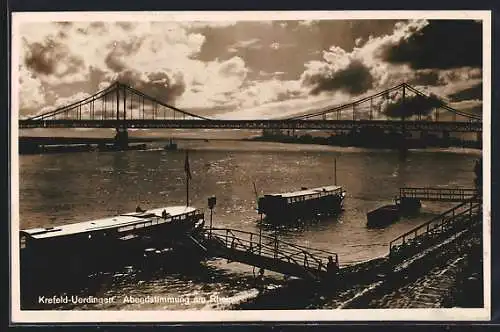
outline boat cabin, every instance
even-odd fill
[[[287,193],[267,194],[259,198],[258,203],[258,212],[264,214],[268,217],[282,215],[288,212],[304,214],[310,213],[312,214],[324,212],[329,212],[340,211],[345,193],[341,186],[325,186],[310,189],[302,188],[301,190]]]
[[[157,238],[161,237],[172,236],[202,228],[204,223],[204,212],[193,207],[179,206],[174,206],[122,214],[117,216],[89,221],[70,224],[60,226],[28,229],[20,231],[21,248],[29,248],[35,246],[39,249],[46,247],[56,248],[63,244],[78,246],[87,243],[98,244],[120,240],[124,241],[141,237]]]

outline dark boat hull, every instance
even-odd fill
[[[396,202],[399,208],[400,212],[402,216],[409,216],[417,214],[420,210],[421,206],[421,202],[420,200],[416,198],[411,198],[405,197]]]
[[[385,227],[399,220],[400,216],[400,211],[398,205],[386,205],[371,211],[367,215],[367,226],[371,228],[380,228]]]
[[[123,265],[132,265],[143,260],[148,249],[154,249],[154,253],[165,249],[169,250],[189,246],[190,242],[189,236],[195,235],[203,230],[204,223],[193,220],[169,224],[163,224],[154,230],[134,230],[134,233],[123,234],[119,237],[108,234],[100,233],[90,237],[87,233],[80,236],[70,236],[31,244],[22,249],[20,253],[21,271],[21,278],[42,273],[71,275],[101,272]]]

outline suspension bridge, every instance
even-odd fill
[[[457,110],[435,97],[430,97],[411,86],[405,83],[393,87],[348,103],[282,119],[260,119],[238,120],[208,118],[177,108],[121,82],[115,82],[105,89],[76,102],[26,118],[19,119],[19,129],[42,128],[115,128],[117,132],[116,141],[128,142],[127,128],[155,129],[159,128],[182,129],[222,129],[319,130],[342,131],[362,130],[368,128],[377,128],[381,130],[405,132],[415,131],[423,133],[432,132],[440,132],[444,135],[454,132],[475,132],[479,137],[482,132],[482,119],[480,115],[472,114]]]

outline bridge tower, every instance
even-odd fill
[[[479,146],[482,147],[482,132],[477,132],[476,135],[476,140]]]
[[[450,144],[450,132],[446,130],[443,130],[442,135],[442,139],[443,143],[445,146],[449,146]]]
[[[116,133],[114,139],[114,144],[116,148],[123,150],[128,148],[128,144],[129,142],[128,137],[128,133],[126,121],[126,107],[127,93],[126,86],[118,82],[116,84],[116,118],[117,122]],[[123,100],[123,117],[124,118],[120,119],[120,90],[122,90]]]
[[[402,106],[401,115],[401,139],[398,145],[399,146],[399,150],[400,156],[401,158],[405,159],[408,151],[408,146],[406,138],[405,118],[406,96],[406,83],[402,83],[402,99],[401,108]]]

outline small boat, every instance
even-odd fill
[[[98,143],[97,150],[103,152],[121,151],[138,150],[145,150],[147,147],[147,145],[143,143],[139,144],[131,144],[127,146],[120,146],[113,144]]]
[[[395,204],[385,205],[367,213],[367,227],[376,228],[380,228],[385,227],[391,224],[396,222],[403,216],[412,216],[416,214],[420,211],[421,206],[421,202],[418,198],[410,197],[396,197],[395,200]]]
[[[400,198],[396,198],[395,202],[402,216],[411,216],[416,214],[420,211],[422,204],[421,206],[421,202],[418,198],[408,197],[404,197]]]
[[[267,194],[258,199],[258,213],[265,214],[267,219],[273,221],[289,221],[306,218],[330,215],[341,211],[342,210],[345,193],[341,186],[326,186],[309,189],[303,188],[298,191],[285,193]]]
[[[64,268],[76,263],[81,267],[94,266],[106,262],[131,259],[135,257],[142,257],[146,248],[166,248],[173,247],[184,241],[189,241],[188,236],[203,230],[204,220],[204,212],[193,207],[179,206],[171,206],[156,209],[144,210],[138,208],[136,212],[127,213],[112,217],[60,226],[28,229],[20,231],[21,251],[21,268],[38,269]]]
[[[399,220],[400,216],[400,211],[399,206],[395,204],[385,205],[367,213],[367,227],[374,228],[382,228],[387,226]]]

